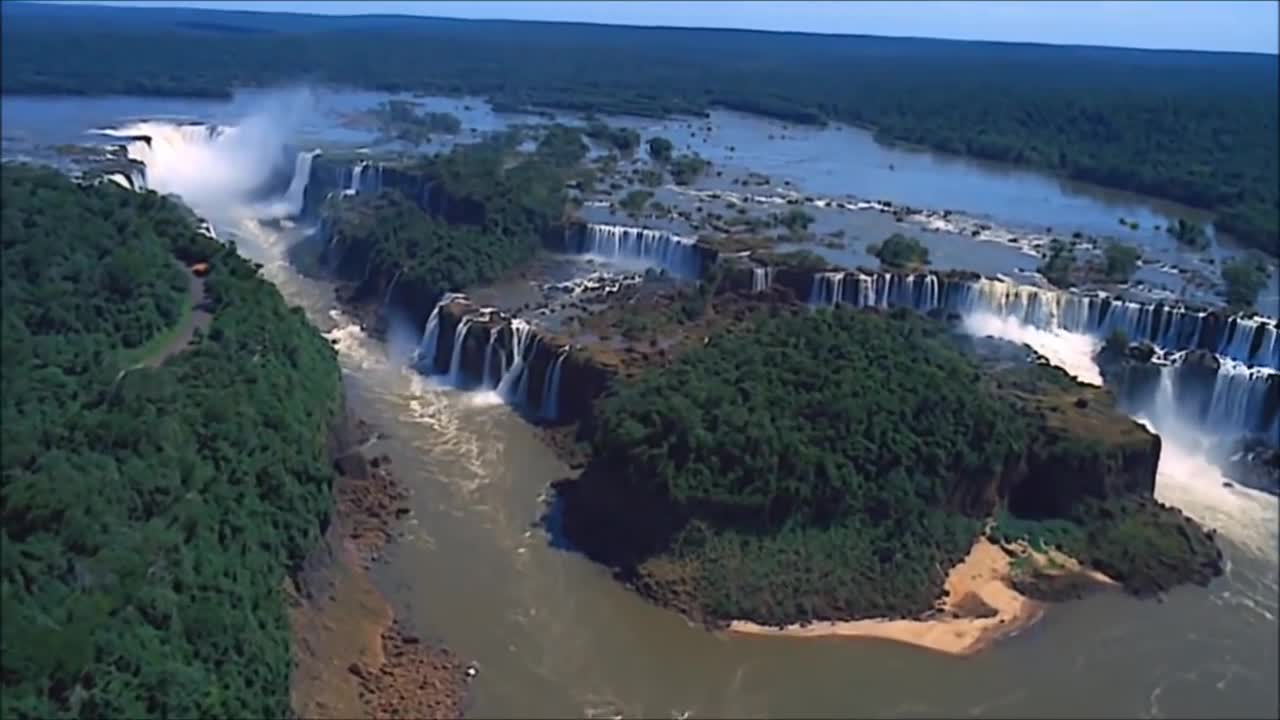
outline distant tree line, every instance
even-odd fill
[[[1077,179],[1169,198],[1217,212],[1216,226],[1273,255],[1280,240],[1280,124],[1277,120],[1277,70],[1273,57],[1243,54],[1168,52],[903,39],[396,18],[296,18],[153,9],[144,11],[29,8],[5,4],[3,81],[6,93],[191,95],[226,96],[233,88],[313,81],[384,90],[487,96],[501,109],[548,107],[585,112],[665,116],[723,106],[802,124],[838,121],[873,127],[879,138],[1038,168]],[[621,150],[633,146],[628,134],[606,138]],[[146,52],[119,52],[120,47],[146,47]]]

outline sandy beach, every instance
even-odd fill
[[[868,619],[838,622],[823,622],[782,627],[770,627],[744,621],[731,621],[728,632],[795,637],[856,637],[877,638],[905,643],[957,656],[971,655],[989,646],[995,641],[1035,622],[1044,613],[1045,603],[1035,601],[1016,591],[1011,584],[1012,560],[1008,552],[985,538],[979,539],[964,560],[952,569],[945,584],[946,594],[928,619]],[[1113,585],[1114,581],[1095,571],[1082,568],[1073,560],[1058,553],[1042,554],[1032,553],[1024,546],[1011,546],[1008,551],[1025,556],[1037,572],[1047,575],[1076,574],[1102,585]]]

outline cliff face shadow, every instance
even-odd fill
[[[569,538],[565,528],[566,499],[565,494],[565,484],[571,482],[570,478],[565,478],[552,483],[551,491],[544,505],[544,510],[534,522],[532,526],[545,532],[549,547],[565,552],[576,553],[585,555],[584,551],[573,543]]]
[[[328,239],[328,233],[324,231],[322,227],[318,227],[312,232],[308,233],[300,240],[289,247],[285,253],[286,259],[292,268],[305,278],[313,280],[330,281],[335,279],[334,268],[326,266],[322,259],[323,251]]]

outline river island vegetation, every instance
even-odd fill
[[[907,236],[900,233],[895,233],[879,244],[873,243],[867,246],[866,252],[870,255],[879,259],[883,267],[893,270],[904,270],[915,271],[930,263],[928,248],[921,244],[917,238]]]
[[[1141,254],[1140,250],[1132,245],[1116,242],[1111,242],[1106,245],[1103,252],[1104,264],[1103,273],[1106,280],[1116,283],[1125,283],[1129,281],[1137,270]]]
[[[597,118],[591,118],[588,123],[584,133],[587,137],[610,146],[624,156],[631,156],[640,144],[640,135],[638,131],[628,128],[618,128],[610,126]]]
[[[1042,275],[1054,286],[1060,289],[1068,289],[1075,285],[1075,276],[1077,259],[1072,245],[1055,237],[1050,241],[1048,256],[1043,260],[1036,270]]]
[[[414,165],[384,170],[381,193],[333,197],[329,208],[331,241],[324,252],[326,261],[344,275],[365,285],[366,292],[395,282],[397,295],[414,299],[414,305],[430,307],[441,294],[494,280],[531,259],[562,219],[567,204],[566,181],[577,172],[587,150],[579,130],[557,125],[548,128],[531,155],[516,153],[517,137],[501,136],[428,158]]]
[[[285,717],[289,712],[290,644],[282,582],[312,548],[330,514],[332,473],[327,456],[327,432],[339,406],[340,379],[332,349],[235,250],[198,232],[188,211],[153,193],[136,194],[109,183],[83,187],[50,170],[6,164],[3,174],[3,442],[2,571],[4,716],[9,717]],[[173,261],[210,263],[205,289],[213,320],[192,346],[156,367],[129,367],[130,351],[163,331],[181,315],[187,275]]]
[[[1272,57],[1258,54],[1193,52],[712,30],[392,17],[349,18],[175,9],[72,8],[5,2],[3,9],[3,82],[6,93],[163,95],[226,97],[236,88],[276,86],[304,80],[380,90],[489,97],[499,109],[553,108],[587,113],[655,116],[704,115],[712,106],[740,110],[799,124],[838,122],[873,128],[878,138],[1027,166],[1083,181],[1164,197],[1216,212],[1215,226],[1273,256],[1280,236],[1280,73]],[[147,47],[146,53],[115,52],[128,44]]]
[[[374,113],[383,134],[388,138],[408,143],[415,146],[430,142],[432,135],[455,135],[462,130],[461,122],[454,114],[443,112],[419,111],[414,103],[403,100],[390,100],[381,104]]]
[[[1269,270],[1263,258],[1245,257],[1228,261],[1223,265],[1221,273],[1224,284],[1223,293],[1230,309],[1234,311],[1245,311],[1253,309],[1258,295],[1267,284]]]
[[[965,556],[996,507],[1007,507],[1028,521],[1068,523],[1075,549],[1137,590],[1211,578],[1216,549],[1187,519],[1150,499],[1159,440],[1097,398],[1086,425],[1122,428],[1102,439],[1063,430],[1056,419],[1060,406],[1080,408],[1075,383],[1039,366],[997,384],[946,339],[944,325],[904,311],[884,314],[843,310],[760,318],[747,330],[716,337],[665,367],[616,384],[597,404],[591,431],[591,460],[581,478],[561,485],[565,530],[572,543],[611,567],[647,597],[707,623],[743,618],[772,626],[820,620],[918,616],[933,607],[949,569]],[[1121,550],[1083,553],[1084,538],[1113,540],[1118,534],[1133,535]],[[1150,477],[1116,470],[1118,458],[1132,452],[1149,461]],[[1123,529],[1114,524],[1126,502],[1149,508]],[[1059,463],[1075,475],[1044,472]]]
[[[650,158],[657,163],[664,164],[670,161],[673,155],[674,150],[674,146],[672,142],[666,138],[662,137],[652,137],[647,142],[647,147]]]

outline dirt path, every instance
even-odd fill
[[[175,259],[174,264],[188,277],[188,293],[186,301],[190,310],[183,324],[170,341],[132,368],[143,367],[159,367],[169,358],[187,348],[194,336],[196,329],[206,330],[212,319],[212,315],[208,310],[206,304],[205,279],[198,276]]]
[[[120,371],[113,381],[113,388],[125,374],[142,367],[155,368],[160,366],[168,359],[186,349],[190,344],[197,329],[206,330],[213,317],[206,304],[205,279],[198,276],[174,258],[172,263],[181,270],[188,279],[188,291],[186,301],[189,310],[181,327],[174,331],[171,339],[140,361]]]

